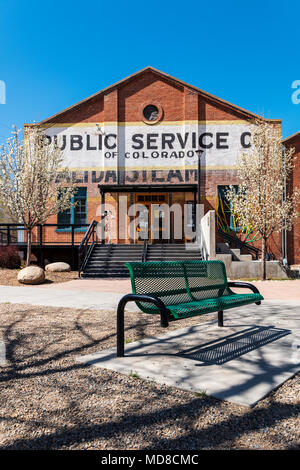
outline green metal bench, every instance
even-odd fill
[[[124,357],[124,310],[128,301],[135,301],[137,306],[145,313],[160,315],[161,327],[169,327],[169,322],[218,311],[218,326],[223,326],[223,311],[231,308],[254,303],[259,305],[263,299],[257,288],[251,284],[244,282],[228,282],[224,263],[220,261],[192,261],[143,262],[126,263],[125,266],[129,269],[132,287],[132,294],[125,295],[119,302],[117,313],[117,357]],[[251,289],[253,293],[245,294],[236,294],[229,287],[238,287]]]

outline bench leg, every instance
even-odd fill
[[[117,357],[124,357],[124,311],[125,303],[121,302],[120,302],[118,306],[117,315]]]
[[[223,323],[223,311],[218,311],[218,325],[219,327],[223,327],[224,326]]]
[[[117,357],[124,357],[124,341],[125,337],[124,318],[124,312],[127,302],[134,301],[139,301],[151,303],[155,305],[159,309],[160,313],[161,325],[163,327],[168,327],[168,312],[163,302],[158,298],[152,297],[148,295],[126,294],[128,295],[123,296],[118,305],[117,312]]]

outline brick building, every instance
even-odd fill
[[[187,217],[193,218],[193,208],[199,197],[206,213],[210,209],[217,209],[225,185],[238,183],[234,167],[240,150],[250,148],[251,122],[258,116],[157,70],[148,67],[37,124],[46,128],[49,143],[55,143],[63,150],[65,159],[79,188],[76,198],[78,202],[76,208],[51,218],[48,223],[83,223],[82,229],[78,227],[75,234],[76,241],[82,239],[87,226],[93,219],[101,220],[101,202],[113,209],[109,230],[109,241],[113,243],[141,243],[142,224],[138,224],[130,234],[119,227],[130,222],[133,215],[127,212],[133,203],[145,204],[149,210],[148,228],[152,224],[151,206],[155,204],[183,205],[188,204],[191,209]],[[296,228],[291,237],[294,252],[289,255],[294,263],[300,263],[299,242]],[[57,242],[63,242],[69,234],[67,229],[48,228],[48,236],[55,237]],[[281,253],[281,235],[275,235],[271,242],[272,251],[277,258]],[[187,242],[184,232],[179,239],[174,236],[175,227],[170,220],[170,236],[172,242]],[[298,141],[298,161],[300,149],[298,135],[285,140],[286,145]],[[274,125],[281,128],[281,120],[267,120]],[[200,161],[200,188],[198,182],[199,157]],[[300,164],[294,178],[299,180]],[[156,231],[161,231],[159,222]],[[150,241],[153,234],[149,233]]]
[[[300,265],[300,235],[299,237],[300,229],[300,204],[298,210],[299,215],[291,231],[287,235],[286,245],[287,255],[288,260],[291,265]],[[283,140],[283,143],[286,148],[295,148],[294,159],[294,168],[293,172],[292,177],[289,183],[289,191],[293,191],[293,189],[300,186],[300,132],[299,132]]]

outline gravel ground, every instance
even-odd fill
[[[69,272],[65,272],[55,273],[45,272],[46,278],[45,282],[41,285],[47,284],[54,283],[60,283],[69,281],[74,279],[78,279],[78,271],[73,271]],[[8,269],[0,268],[0,285],[17,286],[22,286],[26,285],[18,282],[17,277],[19,270],[17,269]]]
[[[290,380],[251,409],[190,392],[183,391],[140,379],[133,374],[129,376],[76,363],[75,356],[106,349],[115,344],[115,312],[64,309],[6,304],[0,304],[0,326],[7,350],[7,365],[0,367],[1,395],[0,449],[169,449],[183,450],[214,449],[300,449],[299,430],[300,392],[299,374]],[[162,332],[156,318],[132,313],[126,319],[126,338],[132,340]],[[181,327],[200,323],[198,318],[179,323]],[[179,327],[175,324],[171,324],[171,330]]]

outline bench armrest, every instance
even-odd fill
[[[258,291],[257,287],[250,283],[246,282],[234,281],[232,281],[228,282],[228,287],[246,288],[252,289],[253,293],[257,293],[260,294],[259,289]]]
[[[161,323],[161,327],[168,327],[169,323],[168,318],[169,318],[168,311],[165,305],[162,300],[156,297],[151,295],[133,294],[128,294],[123,296],[119,302],[117,312],[117,357],[124,357],[124,310],[127,303],[131,301],[140,302],[152,303],[157,307],[160,313]]]
[[[161,326],[164,327],[168,327],[168,312],[166,307],[163,301],[159,298],[158,297],[147,294],[128,294],[124,296],[123,296],[119,302],[118,307],[118,311],[120,307],[120,309],[124,309],[126,304],[131,301],[140,302],[152,303],[153,304],[157,307],[160,312],[161,316]]]

